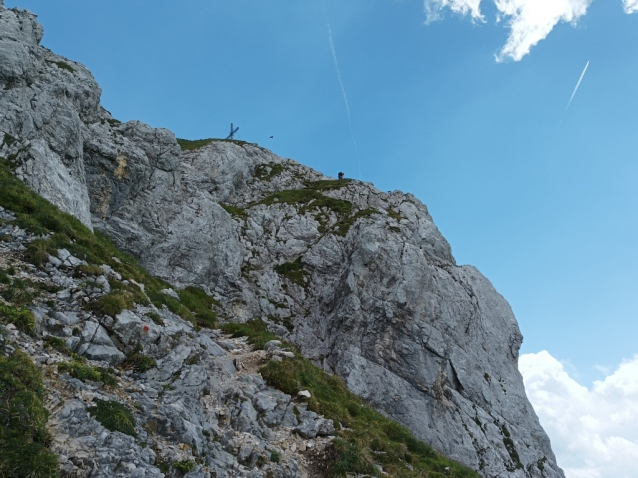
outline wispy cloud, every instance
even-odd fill
[[[327,25],[329,42],[335,68],[340,86],[346,110],[349,124],[352,127],[351,113],[348,99],[347,94],[340,70],[335,48],[334,43],[333,35],[331,25],[329,21],[327,21]]]
[[[424,9],[427,23],[443,18],[441,12],[446,8],[457,14],[468,15],[474,20],[484,20],[480,7],[482,1],[492,1],[497,9],[497,22],[503,21],[507,23],[510,33],[506,43],[496,57],[499,62],[510,59],[515,61],[519,61],[530,52],[531,48],[547,37],[556,25],[561,22],[575,23],[586,13],[589,6],[593,0],[424,0]],[[625,4],[625,9],[629,14],[631,9],[638,10],[638,0],[623,0]]]
[[[336,52],[332,30],[332,28],[326,11],[326,21],[328,33],[328,37],[333,59],[334,65],[337,75],[343,98],[346,110],[349,127],[355,151],[356,159],[357,160],[358,174],[359,179],[361,179],[361,168],[358,147],[354,133],[350,106],[345,86],[342,77]]]
[[[426,23],[428,23],[442,19],[442,10],[448,8],[455,13],[463,15],[469,14],[475,21],[485,21],[480,11],[480,6],[481,0],[424,0],[424,9],[426,16]]]
[[[638,466],[638,369],[638,355],[624,362],[603,380],[594,382],[591,388],[583,387],[571,377],[563,365],[546,351],[535,354],[523,354],[519,360],[519,368],[523,376],[527,394],[542,424],[550,438],[560,466],[565,470],[567,478],[633,478]]]

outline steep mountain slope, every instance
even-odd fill
[[[0,155],[13,161],[17,176],[37,192],[90,227],[106,233],[120,247],[136,256],[150,272],[180,287],[198,285],[218,301],[216,309],[226,321],[264,320],[271,330],[295,344],[318,365],[341,376],[350,389],[445,454],[491,477],[559,477],[563,476],[526,394],[516,365],[522,336],[508,304],[473,266],[456,266],[449,246],[435,226],[425,206],[414,196],[396,191],[387,194],[359,181],[336,181],[291,160],[283,159],[256,145],[239,142],[212,141],[198,148],[184,141],[181,149],[171,132],[135,122],[121,124],[99,105],[100,89],[84,66],[59,57],[38,45],[43,31],[30,12],[4,9],[0,0],[0,131],[5,133]]]

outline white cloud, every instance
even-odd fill
[[[448,8],[455,13],[464,15],[469,14],[475,20],[484,21],[483,17],[480,12],[480,4],[482,0],[424,0],[424,10],[426,14],[426,23],[430,23],[437,20],[441,19],[441,10]]]
[[[497,57],[497,62],[509,58],[518,61],[528,54],[531,48],[546,37],[559,22],[575,22],[586,13],[588,7],[592,0],[494,0],[501,17],[509,19],[510,34],[505,45]]]
[[[562,364],[545,351],[535,354],[525,354],[519,358],[519,368],[523,377],[528,396],[550,438],[560,466],[565,470],[567,478],[635,478],[638,473],[638,394],[638,354],[631,360],[623,362],[616,371],[601,381],[596,381],[591,389],[584,387],[571,378]]]
[[[565,22],[574,23],[587,12],[587,8],[593,0],[491,0],[498,10],[497,21],[505,20],[510,28],[510,34],[505,45],[496,57],[499,62],[507,59],[520,60],[529,53],[531,48],[546,37],[558,23]],[[469,15],[475,20],[484,20],[480,8],[481,0],[424,0],[424,8],[426,15],[426,23],[441,19],[441,10],[448,8],[458,14]],[[624,0],[626,12],[638,11],[638,0]]]
[[[627,14],[638,12],[638,0],[623,0],[624,9]]]

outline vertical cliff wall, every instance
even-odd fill
[[[240,142],[215,141],[197,149],[183,153],[171,132],[135,122],[121,124],[99,105],[100,89],[84,66],[56,55],[39,45],[43,30],[30,12],[5,9],[0,1],[0,155],[13,161],[16,173],[30,187],[89,226],[102,231],[140,259],[152,273],[179,285],[197,284],[219,299],[226,320],[243,321],[260,317],[273,331],[297,344],[308,358],[342,377],[350,389],[449,456],[480,471],[485,477],[562,477],[548,439],[526,397],[517,362],[522,337],[509,305],[474,267],[456,265],[449,245],[436,228],[425,206],[416,197],[398,191],[383,193],[367,183],[336,180],[257,146]]]

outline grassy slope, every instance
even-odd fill
[[[338,433],[339,439],[335,441],[334,458],[329,465],[332,476],[344,476],[348,473],[379,475],[375,465],[379,463],[390,477],[414,478],[419,477],[441,478],[445,477],[466,478],[479,478],[477,473],[439,454],[426,444],[418,440],[404,427],[380,414],[347,389],[341,379],[335,375],[330,376],[295,351],[295,358],[280,362],[269,361],[260,371],[268,384],[294,396],[301,390],[309,390],[312,396],[308,403],[309,408],[343,426]],[[253,320],[245,324],[225,324],[223,330],[236,336],[247,336],[250,342],[261,349],[268,341],[279,338],[267,331],[265,322]],[[290,344],[286,344],[290,349],[295,350]]]
[[[287,393],[295,394],[301,389],[308,389],[313,394],[308,406],[347,428],[339,431],[339,439],[335,441],[334,457],[330,464],[333,476],[345,476],[348,472],[377,473],[374,463],[381,464],[390,477],[417,477],[479,477],[476,473],[443,457],[412,436],[407,429],[379,414],[349,391],[338,377],[330,376],[297,353],[295,358],[282,363],[270,362],[262,370],[263,377],[272,385]],[[90,264],[85,272],[90,273],[92,267],[107,264],[127,279],[145,284],[146,295],[158,308],[164,304],[172,311],[199,325],[216,326],[216,316],[211,310],[213,300],[202,291],[193,287],[179,291],[181,303],[161,293],[169,284],[148,274],[132,257],[118,250],[108,238],[98,232],[94,234],[75,218],[64,213],[29,189],[12,175],[9,162],[0,160],[0,205],[17,213],[16,224],[36,234],[41,234],[47,237],[34,243],[27,251],[27,259],[36,265],[42,265],[46,260],[46,254],[53,253],[59,248],[65,248],[77,257],[84,259]],[[145,296],[132,288],[128,290],[116,289],[100,303],[92,305],[99,312],[114,314],[119,310],[147,300]],[[236,335],[247,335],[252,343],[260,347],[276,336],[266,331],[264,322],[252,321],[247,324],[226,324],[225,330]],[[34,442],[31,436],[39,437],[44,423],[41,419],[27,423],[21,430],[24,435],[20,439],[34,444],[48,466],[53,467],[53,458],[46,453],[46,437]],[[56,476],[50,469],[35,463],[32,475],[23,476],[43,477]],[[33,396],[39,396],[40,379],[34,379],[25,386]],[[312,190],[331,188],[340,184],[312,184]],[[11,405],[5,395],[0,395],[0,408]],[[0,450],[0,455],[13,456],[11,450]],[[331,205],[340,209],[345,206],[339,202]],[[31,373],[37,375],[37,368],[31,364]],[[14,360],[22,360],[27,368],[25,357],[19,356]]]

